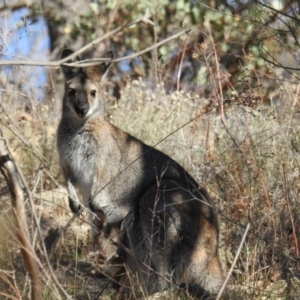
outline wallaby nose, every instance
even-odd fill
[[[79,104],[75,106],[75,110],[78,116],[81,118],[85,117],[87,113],[89,108],[88,104]]]
[[[76,112],[78,116],[78,117],[83,118],[86,116],[90,107],[88,102],[86,93],[83,91],[79,91],[76,99],[74,102],[74,107]]]

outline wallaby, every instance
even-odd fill
[[[120,230],[118,251],[107,260],[108,272],[126,291],[132,291],[134,279],[145,296],[167,288],[172,284],[178,286],[183,282],[201,284],[208,292],[216,292],[222,283],[223,277],[218,255],[218,222],[207,192],[197,184],[190,174],[172,159],[163,153],[147,145],[105,120],[103,108],[103,98],[101,92],[101,80],[109,68],[111,63],[107,60],[98,65],[84,68],[62,66],[65,79],[65,92],[63,100],[62,117],[58,129],[58,146],[61,163],[68,189],[70,207],[73,213],[78,213],[81,206],[77,197],[77,189],[81,195],[84,205],[89,207],[101,220],[101,227],[105,231],[115,227]],[[65,49],[60,58],[65,58],[72,54],[71,50]],[[114,53],[108,52],[104,57],[112,59]],[[80,61],[78,57],[70,61]]]

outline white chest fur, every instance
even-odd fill
[[[90,195],[96,167],[95,154],[93,153],[95,148],[93,144],[93,140],[87,131],[82,130],[77,132],[72,135],[67,135],[61,139],[61,144],[59,148],[60,152],[61,160],[68,170],[70,174],[71,180],[78,189],[82,196],[86,205]]]

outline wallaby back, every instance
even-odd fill
[[[85,68],[71,67],[62,67],[65,78],[65,94],[63,100],[62,118],[58,130],[58,145],[61,163],[68,189],[71,210],[76,214],[81,209],[77,194],[78,189],[85,206],[89,206],[93,212],[99,216],[102,222],[100,226],[105,233],[109,232],[109,228],[118,228],[120,233],[118,237],[119,247],[116,255],[112,254],[107,263],[109,268],[108,272],[128,291],[134,289],[132,275],[135,279],[142,294],[150,294],[168,287],[171,283],[178,286],[182,281],[198,283],[210,291],[216,291],[222,282],[222,272],[217,254],[218,242],[218,223],[207,193],[197,183],[180,165],[163,153],[147,145],[104,120],[101,89],[101,80],[110,66],[108,61],[97,66]],[[72,54],[69,49],[62,52],[62,59]],[[105,57],[112,58],[113,54],[109,52]]]

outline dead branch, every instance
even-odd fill
[[[33,251],[33,248],[31,254],[34,254],[35,261],[39,266],[41,270],[47,278],[49,285],[49,280],[52,279],[56,283],[52,287],[57,299],[62,299],[57,288],[59,289],[61,293],[65,296],[65,299],[72,299],[68,293],[65,290],[57,278],[53,270],[48,256],[46,247],[43,238],[37,215],[35,210],[33,201],[31,196],[31,192],[29,189],[22,173],[18,168],[11,157],[9,149],[5,142],[6,141],[0,128],[0,170],[4,176],[8,183],[9,189],[12,191],[9,179],[10,179],[2,170],[2,164],[8,160],[13,166],[12,169],[16,176],[19,189],[19,193],[21,193],[22,197],[21,203],[23,204],[24,218],[27,227],[20,227],[22,228],[26,228],[27,237],[29,237],[25,211],[24,207],[23,190],[25,191],[28,197],[38,234],[41,241],[41,244],[51,277],[51,279],[49,275],[45,270]],[[31,298],[34,299],[41,299],[39,298]],[[70,222],[67,224],[66,229]],[[28,239],[29,243],[31,241]],[[39,273],[39,278],[41,277]]]
[[[0,7],[0,11],[10,10],[13,11],[20,9],[24,7],[31,7],[34,3],[34,1],[32,0],[16,0],[14,1],[9,1],[9,3],[6,1],[1,1]]]
[[[36,300],[42,299],[42,284],[39,269],[37,263],[37,258],[35,253],[30,242],[29,233],[26,216],[24,202],[23,192],[19,175],[16,166],[14,162],[10,156],[5,143],[6,142],[0,129],[0,170],[6,180],[12,195],[12,203],[14,215],[15,216],[16,232],[17,238],[20,244],[21,251],[25,267],[29,275],[31,284],[31,299]]]
[[[250,223],[248,223],[241,241],[237,252],[233,262],[230,269],[222,286],[216,298],[216,300],[220,300],[223,293],[229,279],[236,264],[241,251],[245,241],[247,235],[250,228]]]
[[[188,34],[190,31],[190,29],[185,29],[153,45],[142,50],[127,56],[111,60],[110,59],[102,58],[80,61],[82,62],[66,63],[66,62],[77,56],[92,47],[98,43],[111,36],[116,34],[124,29],[140,22],[145,22],[149,24],[154,25],[152,22],[145,17],[141,17],[122,26],[121,26],[114,30],[93,41],[72,54],[72,55],[61,60],[54,61],[50,62],[34,61],[28,61],[24,60],[16,61],[8,60],[10,61],[0,61],[0,65],[12,65],[35,66],[41,66],[46,67],[55,68],[59,67],[63,65],[65,66],[82,67],[87,67],[99,64],[100,62],[107,61],[113,62],[113,63],[131,59],[150,51],[157,48],[166,43],[184,34]]]

